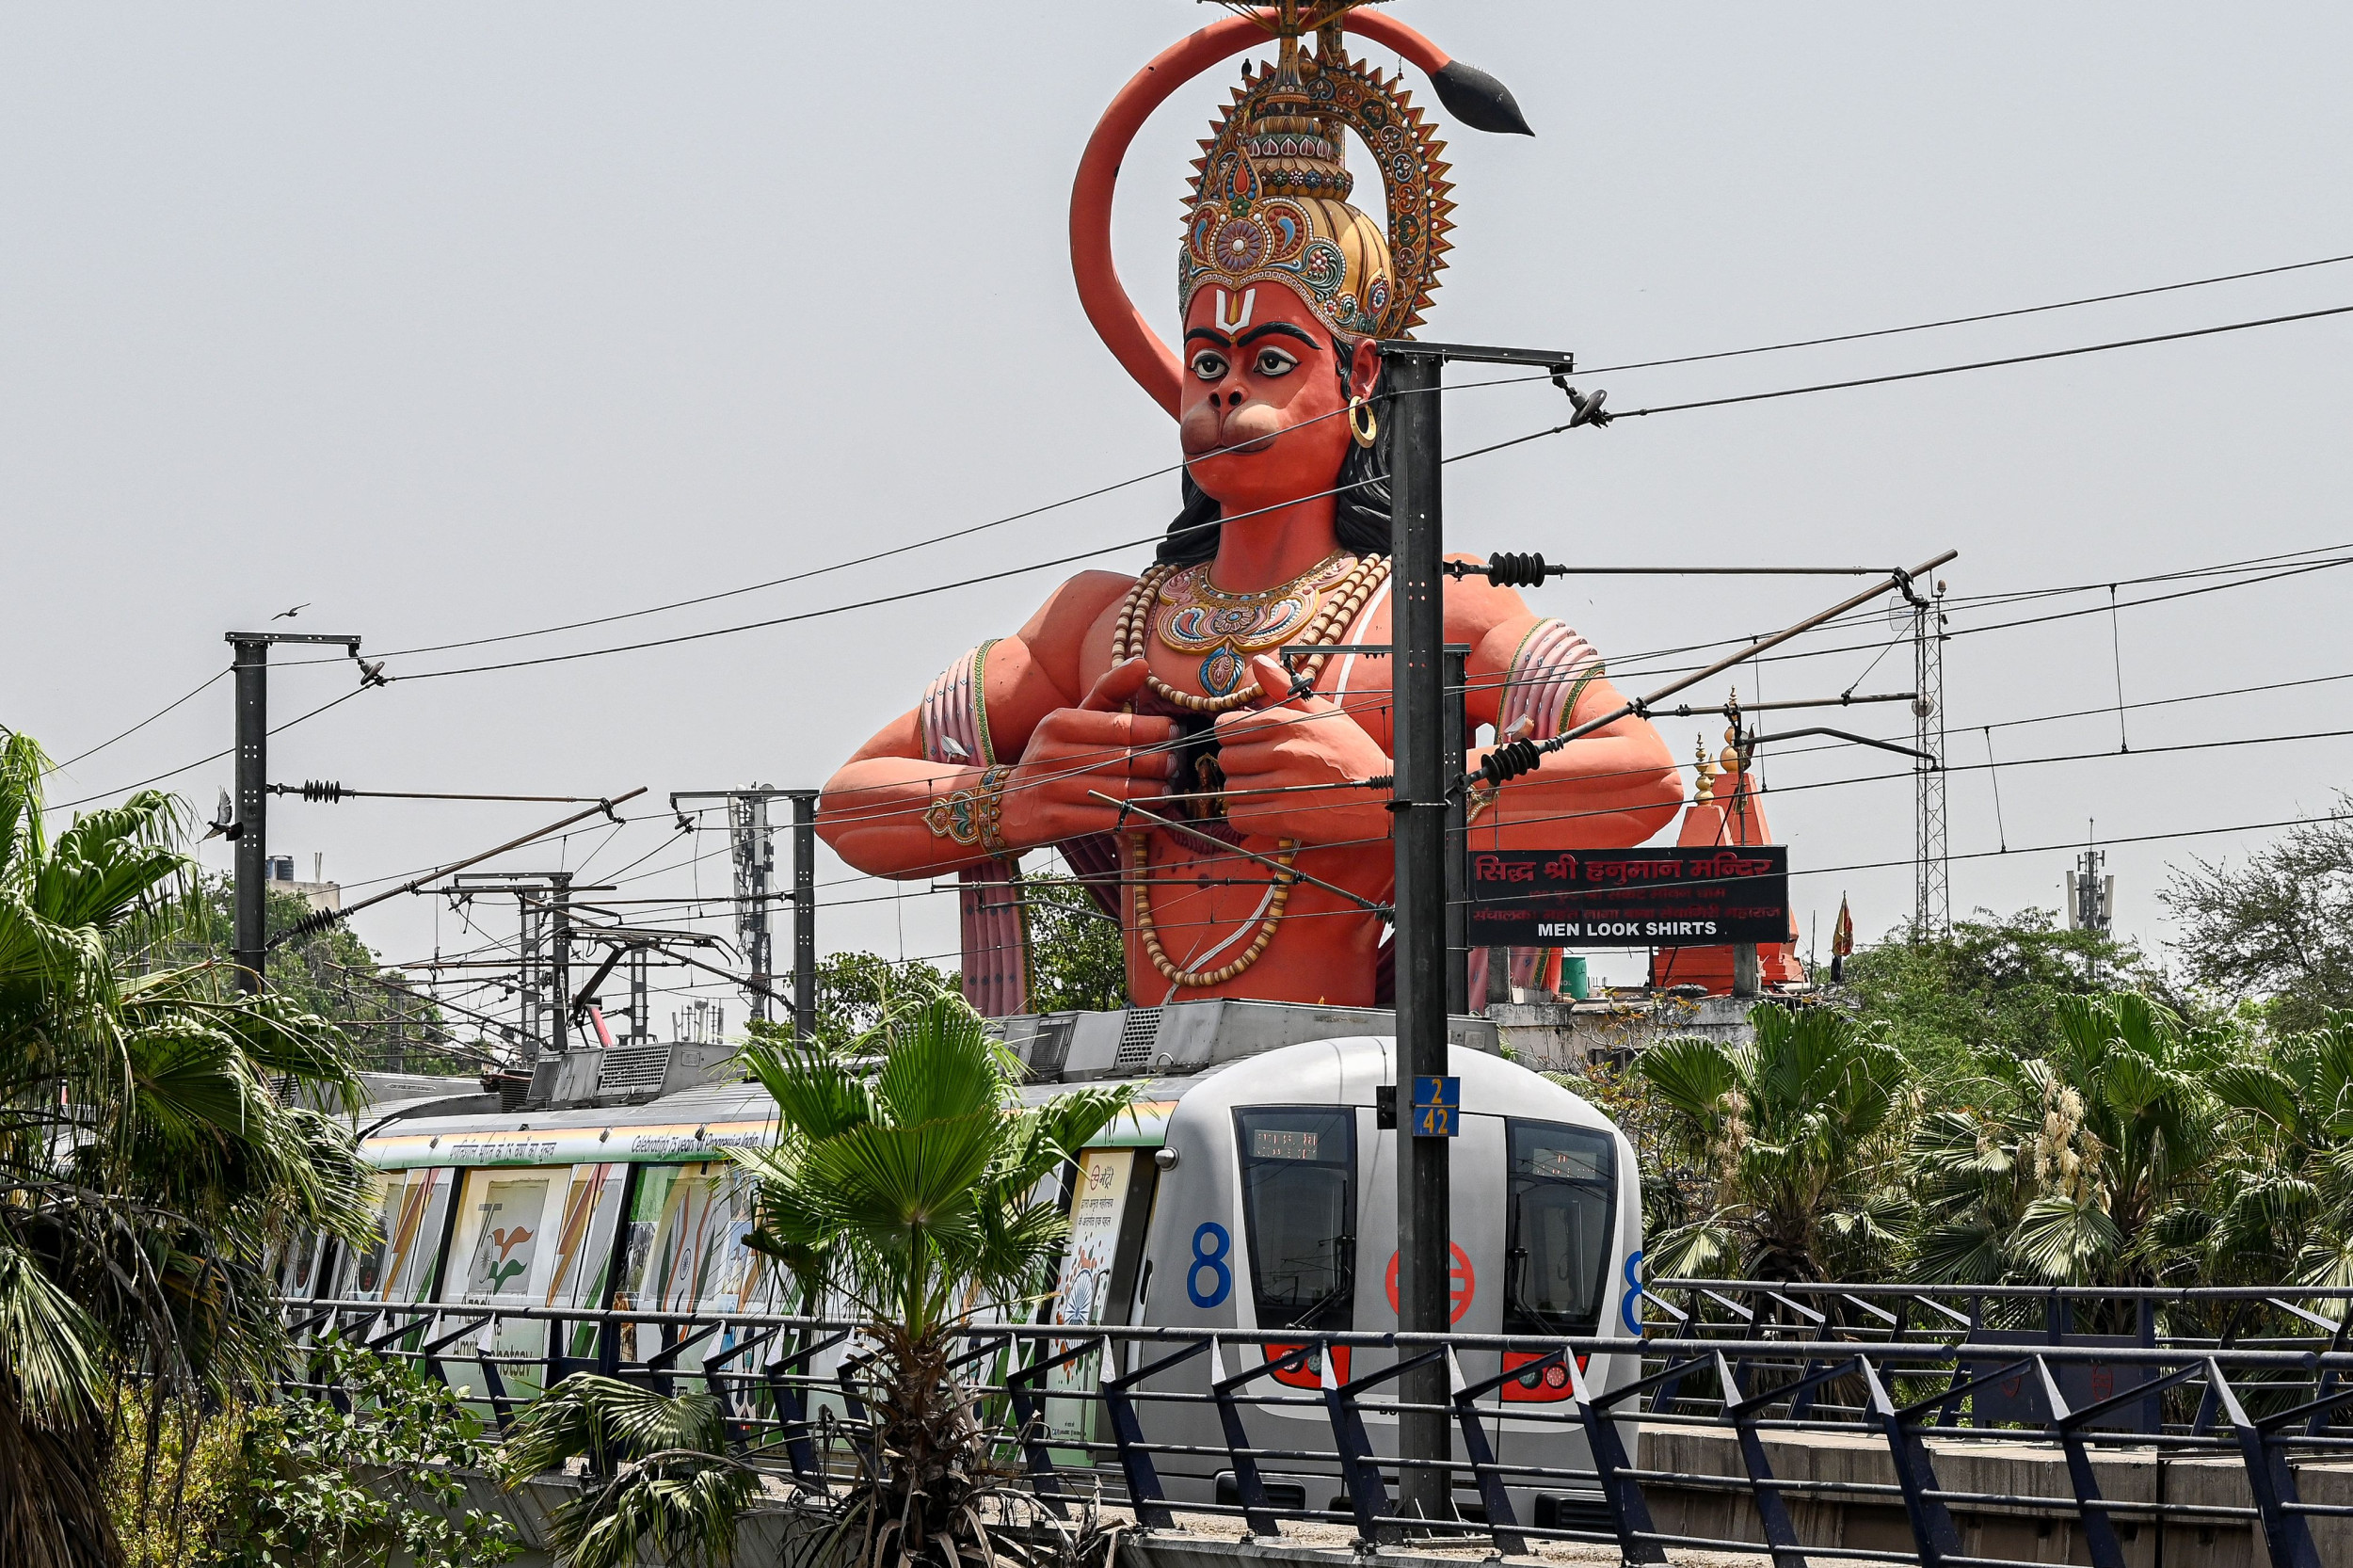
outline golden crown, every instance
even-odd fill
[[[1421,322],[1442,267],[1453,207],[1443,147],[1397,78],[1347,59],[1337,20],[1318,27],[1315,53],[1303,50],[1295,5],[1285,4],[1276,28],[1282,53],[1273,68],[1245,65],[1242,83],[1197,158],[1179,266],[1179,312],[1204,285],[1235,290],[1264,280],[1293,288],[1326,325],[1346,337],[1402,337]],[[1342,139],[1351,129],[1364,141],[1383,177],[1388,231],[1348,201],[1353,187]]]

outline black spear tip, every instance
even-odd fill
[[[1510,89],[1492,74],[1458,60],[1451,60],[1434,74],[1433,81],[1438,97],[1451,116],[1475,129],[1495,134],[1534,135]]]

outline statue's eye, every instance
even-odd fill
[[[1192,363],[1193,370],[1197,378],[1206,382],[1214,382],[1226,375],[1228,368],[1227,361],[1222,354],[1209,350],[1203,350],[1195,355]]]
[[[1256,362],[1257,375],[1267,377],[1276,377],[1286,375],[1297,365],[1298,360],[1287,351],[1270,346],[1259,350]]]

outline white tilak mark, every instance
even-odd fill
[[[1224,288],[1216,288],[1216,316],[1220,328],[1229,334],[1238,333],[1248,326],[1254,313],[1256,287],[1241,291],[1240,315],[1233,319],[1228,320],[1229,295]]]

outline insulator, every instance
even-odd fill
[[[1543,754],[1535,742],[1523,738],[1491,750],[1481,763],[1481,774],[1490,785],[1498,786],[1539,766]]]
[[[339,803],[344,796],[345,792],[338,781],[306,780],[301,789],[301,796],[306,802],[322,803]]]
[[[1539,552],[1497,552],[1491,553],[1486,569],[1489,581],[1497,587],[1530,587],[1542,585],[1546,580],[1547,570],[1543,555]]]

